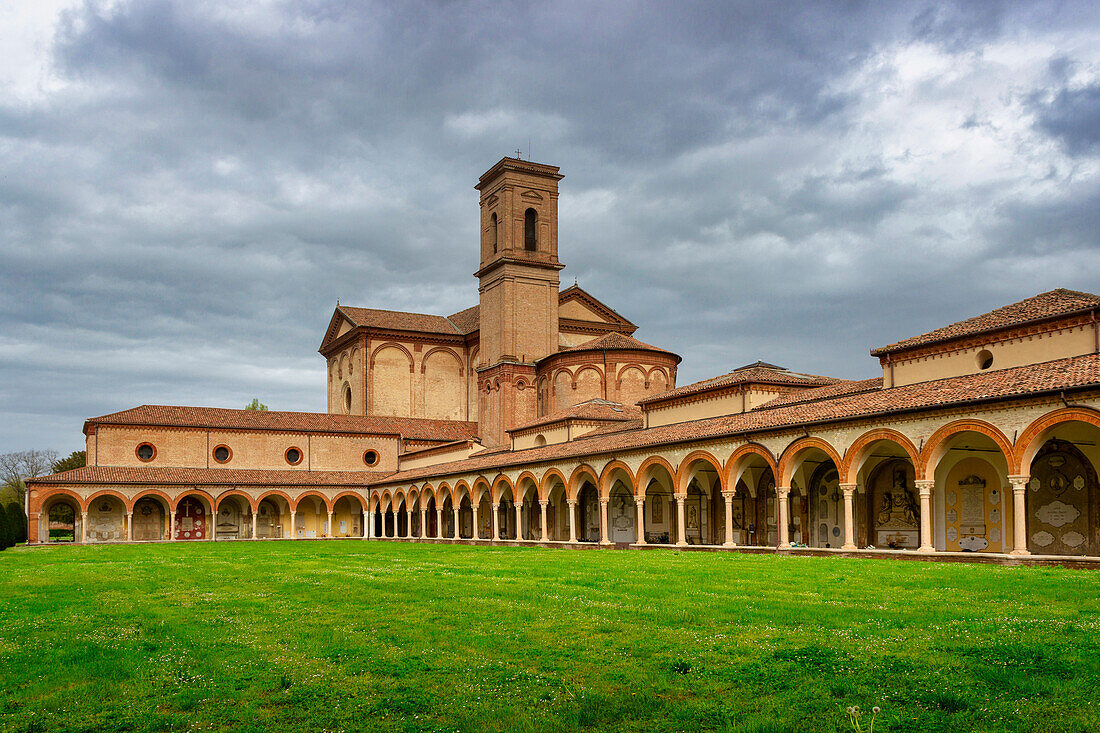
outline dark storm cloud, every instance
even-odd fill
[[[447,313],[476,303],[476,176],[514,148],[562,167],[561,246],[564,284],[573,278],[643,327],[637,336],[685,355],[681,383],[758,359],[844,376],[868,376],[876,367],[865,350],[1057,286],[1097,290],[1097,144],[1096,11],[1090,3],[377,3],[314,2],[251,5],[157,1],[77,4],[60,14],[45,50],[51,77],[39,93],[0,100],[1,397],[5,416],[0,448],[76,447],[82,418],[146,402],[241,406],[256,394],[274,408],[324,410],[323,361],[314,353],[335,303]]]

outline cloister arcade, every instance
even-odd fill
[[[364,502],[359,493],[347,491],[330,500],[318,492],[306,492],[293,497],[280,490],[270,490],[254,496],[240,490],[228,491],[216,496],[201,490],[185,491],[173,498],[160,489],[143,490],[130,499],[117,490],[100,490],[84,499],[70,489],[55,490],[44,499],[39,518],[39,536],[48,542],[190,541],[364,536]]]
[[[899,431],[883,428],[868,430],[841,452],[821,437],[806,436],[793,441],[777,456],[760,443],[742,444],[728,454],[695,450],[674,465],[659,453],[643,459],[634,471],[621,460],[576,465],[568,477],[558,468],[548,468],[541,477],[526,469],[514,481],[502,473],[372,493],[375,537],[633,545],[785,547],[1075,555],[1100,555],[1100,447],[1100,413],[1088,408],[1064,408],[1038,419],[1011,442],[1000,430],[983,420],[958,420],[942,426],[918,446]],[[391,532],[395,511],[399,528],[412,527],[414,532]],[[434,507],[434,522],[416,514]]]

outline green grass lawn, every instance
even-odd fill
[[[175,544],[9,550],[0,554],[0,726],[5,730],[127,730],[690,731],[850,731],[846,707],[882,708],[875,731],[1095,731],[1100,729],[1100,573],[1058,569],[665,551],[583,551],[396,544],[345,541]]]

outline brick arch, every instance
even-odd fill
[[[953,436],[963,432],[976,432],[992,439],[1002,452],[1010,472],[1014,464],[1014,451],[1010,442],[1000,430],[988,422],[974,419],[960,419],[940,427],[929,437],[920,455],[920,468],[914,467],[922,472],[924,476],[934,476],[936,467],[933,462],[938,463],[943,456],[936,454],[948,440]]]
[[[419,507],[421,500],[421,490],[415,486],[411,486],[405,491],[406,503],[406,508],[411,509],[415,501],[417,507]]]
[[[643,365],[636,363],[628,363],[621,367],[616,373],[615,380],[616,389],[620,389],[621,387],[622,380],[626,372],[631,369],[637,370],[641,375],[647,388],[648,386],[649,377],[646,369]]]
[[[174,503],[171,506],[171,510],[175,511],[182,500],[190,496],[205,498],[212,511],[215,505],[214,497],[204,490],[195,488],[182,492],[176,496]]]
[[[556,476],[563,486],[568,499],[569,497],[569,482],[561,471],[555,468],[550,468],[544,474],[542,478],[538,483],[538,492],[540,501],[547,501],[551,488],[551,483],[550,479]]]
[[[777,462],[773,454],[764,446],[758,443],[752,442],[740,446],[730,455],[723,468],[723,487],[735,492],[741,466],[751,456],[757,456],[764,460],[773,473],[773,477],[778,475],[778,469]]]
[[[583,463],[575,468],[571,474],[567,485],[567,495],[571,499],[575,501],[579,494],[580,480],[583,475],[587,474],[591,479],[594,486],[599,490],[600,483],[598,474],[589,464]]]
[[[383,513],[387,511],[392,511],[394,508],[393,494],[386,488],[379,496],[379,503],[380,509],[385,506],[385,509],[382,509]]]
[[[636,496],[644,497],[650,476],[649,473],[653,467],[658,466],[663,467],[668,473],[673,484],[670,488],[673,492],[677,491],[676,479],[677,475],[677,470],[665,459],[659,456],[651,456],[645,459],[638,469],[636,476]]]
[[[671,384],[671,376],[668,370],[663,367],[655,366],[650,368],[646,375],[647,381],[647,388],[652,379],[652,375],[655,373],[659,373],[664,377],[666,386],[672,389]]]
[[[577,383],[577,379],[582,372],[589,371],[593,371],[599,376],[601,384],[604,384],[605,380],[605,374],[597,366],[590,364],[586,364],[579,366],[573,374],[573,383],[575,388]]]
[[[920,480],[924,478],[923,467],[918,449],[907,436],[895,430],[887,428],[875,428],[858,437],[852,444],[845,453],[842,464],[838,465],[838,474],[843,484],[857,484],[857,475],[862,465],[865,450],[877,441],[887,441],[895,443],[905,451],[915,471],[915,479]]]
[[[491,504],[498,505],[503,491],[500,487],[503,482],[511,491],[514,501],[516,495],[515,488],[512,482],[503,474],[498,474],[494,479],[491,487],[490,498]]]
[[[628,486],[631,494],[636,495],[637,491],[635,478],[634,474],[626,464],[619,460],[613,460],[605,465],[599,477],[598,487],[601,498],[609,498],[612,486],[611,479],[616,470],[620,470],[625,473],[629,481]]]
[[[536,496],[541,500],[540,482],[532,472],[528,470],[522,472],[515,481],[513,487],[513,497],[515,501],[522,502],[523,497],[526,493],[526,489],[519,489],[525,481],[529,481],[534,487]]]
[[[278,496],[284,499],[287,503],[289,507],[293,507],[294,503],[290,496],[285,492],[281,490],[276,490],[272,489],[264,492],[257,497],[256,502],[257,508],[264,499],[274,496]]]
[[[125,511],[128,513],[132,511],[132,503],[125,495],[113,489],[101,489],[90,495],[86,501],[85,506],[90,506],[92,502],[101,497],[106,496],[111,496],[117,498],[122,501]]]
[[[677,493],[686,493],[689,479],[691,465],[696,462],[701,461],[708,463],[714,468],[724,487],[724,472],[722,462],[709,451],[697,450],[691,453],[682,460],[676,472],[673,476]]]
[[[411,374],[414,370],[414,357],[402,344],[392,341],[378,345],[372,352],[369,362],[369,367],[373,369],[377,357],[379,353],[388,348],[393,348],[403,352],[409,361],[409,370]]]
[[[464,480],[460,480],[455,483],[452,495],[452,504],[457,507],[460,504],[464,491],[472,505],[473,503],[473,493],[468,482]]]
[[[1062,408],[1046,414],[1033,421],[1017,439],[1010,467],[1010,471],[1018,475],[1024,475],[1025,470],[1029,471],[1034,456],[1046,441],[1042,439],[1044,433],[1059,424],[1067,422],[1082,422],[1100,428],[1100,411],[1086,407],[1077,406]]]
[[[449,484],[442,482],[436,487],[435,492],[436,506],[441,509],[447,498],[451,499],[452,506],[454,506],[455,501],[453,491]]]
[[[833,446],[823,439],[812,436],[806,436],[796,440],[783,451],[778,463],[778,469],[776,473],[777,487],[789,487],[793,475],[794,459],[802,453],[811,449],[818,449],[824,452],[838,468],[842,463],[841,457]]]
[[[422,357],[421,364],[421,373],[425,374],[426,365],[429,359],[433,354],[440,353],[450,354],[458,364],[459,368],[459,377],[465,377],[465,369],[461,357],[451,348],[442,346],[438,346],[431,349]]]
[[[318,491],[312,490],[303,492],[295,497],[294,503],[291,505],[291,509],[297,513],[297,508],[302,499],[311,496],[319,498],[325,506],[327,511],[331,511],[331,505],[326,497]]]
[[[361,507],[365,507],[367,504],[362,495],[354,491],[344,491],[334,496],[331,502],[331,506],[334,508],[337,502],[342,498],[349,497],[357,499]]]
[[[244,498],[250,508],[254,513],[259,503],[253,503],[253,498],[245,492],[238,489],[230,489],[217,496],[215,505],[213,507],[215,511],[224,499],[230,496],[239,496]]]
[[[166,506],[170,508],[174,505],[173,504],[171,497],[163,491],[155,488],[150,488],[140,492],[133,498],[132,503],[134,506],[141,499],[154,496],[163,500]]]
[[[470,491],[470,502],[476,506],[480,505],[482,497],[487,494],[492,504],[492,486],[486,477],[479,475],[474,481]]]
[[[381,499],[377,493],[372,492],[368,500],[368,507],[369,513],[373,515],[377,511],[381,512]]]
[[[36,500],[39,513],[43,510],[51,499],[60,498],[62,497],[71,499],[76,503],[78,512],[82,513],[87,511],[87,504],[84,499],[75,492],[69,489],[61,488],[52,489]],[[33,501],[28,504],[28,515],[32,513],[29,509],[36,503]]]

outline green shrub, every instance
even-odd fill
[[[11,524],[8,518],[8,512],[4,506],[0,504],[0,551],[12,546],[14,543],[11,536]]]
[[[22,506],[16,502],[11,502],[6,508],[7,514],[9,519],[12,523],[12,544],[26,543],[28,538],[27,516]]]

